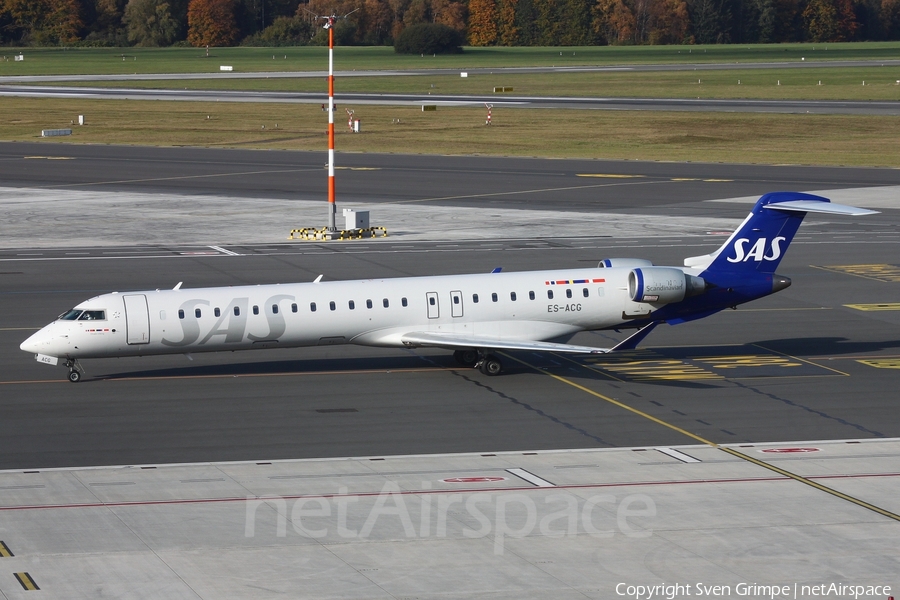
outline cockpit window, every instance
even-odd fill
[[[78,318],[78,320],[106,320],[105,311],[103,310],[85,310]]]
[[[72,309],[62,314],[57,318],[60,320],[66,320],[68,321],[73,320],[77,320],[81,315],[83,311],[78,309]]]

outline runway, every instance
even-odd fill
[[[360,105],[404,105],[479,106],[489,103],[497,107],[557,109],[722,112],[805,114],[900,115],[900,101],[782,100],[659,98],[554,97],[503,95],[379,94],[339,93],[334,96],[337,103],[351,102]],[[327,101],[327,95],[322,93],[252,91],[173,90],[157,89],[7,85],[0,86],[0,96],[45,98],[144,100],[206,102],[294,103],[315,104]]]
[[[429,236],[401,231],[383,240],[329,244],[284,241],[285,227],[266,233],[251,223],[246,234],[258,242],[230,242],[252,214],[267,215],[269,197],[289,197],[299,164],[309,163],[308,180],[323,178],[312,154],[185,149],[41,146],[42,155],[70,155],[74,160],[31,159],[33,144],[4,144],[0,170],[35,193],[88,193],[71,201],[3,200],[18,211],[9,229],[17,241],[0,254],[0,356],[8,367],[0,378],[4,418],[0,422],[0,468],[22,469],[72,466],[609,447],[689,443],[683,431],[720,443],[900,437],[894,390],[900,349],[900,310],[892,310],[898,284],[896,204],[885,185],[898,183],[897,170],[774,168],[692,164],[429,157],[353,156],[356,163],[388,171],[349,171],[367,177],[371,211],[403,209],[388,203],[408,201],[460,225],[456,234],[443,227]],[[555,355],[510,354],[508,374],[493,379],[457,366],[446,352],[340,347],[174,357],[89,361],[88,380],[75,386],[64,381],[64,371],[36,363],[17,346],[33,330],[82,300],[100,292],[171,287],[181,280],[189,287],[311,280],[323,272],[330,279],[400,276],[591,265],[605,257],[634,256],[669,265],[715,248],[750,208],[746,201],[708,202],[712,197],[733,198],[772,188],[835,189],[877,205],[883,214],[863,219],[808,218],[779,270],[795,284],[771,298],[697,322],[657,329],[637,355],[580,359]],[[642,185],[584,188],[584,172],[658,178],[653,195]],[[109,243],[70,245],[57,243],[93,223],[101,229],[109,222]],[[286,170],[263,191],[228,172],[276,171],[279,164]],[[578,209],[580,227],[531,220],[529,215]],[[579,335],[572,342],[606,347],[624,334],[603,332]],[[164,190],[169,194],[154,207],[136,206],[129,194]],[[145,221],[127,215],[154,215],[173,212],[160,231],[142,233]],[[611,397],[676,427],[660,426],[593,395]],[[503,223],[532,232],[529,237],[506,237],[489,217],[494,209]],[[678,171],[733,181],[670,181]],[[365,197],[366,178],[348,180],[348,196]],[[121,237],[152,235],[170,242],[129,243]],[[680,227],[701,214],[715,229]],[[284,202],[307,210],[315,191],[309,182],[309,198]],[[178,177],[192,169],[217,177]],[[190,236],[204,237],[208,245],[190,244]],[[220,212],[213,228],[205,217]]]

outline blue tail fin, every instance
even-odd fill
[[[775,192],[766,194],[760,198],[746,219],[717,251],[709,255],[685,259],[684,266],[700,268],[705,272],[754,273],[774,273],[807,212],[852,215],[870,214],[874,212],[831,203],[827,198],[799,192]]]

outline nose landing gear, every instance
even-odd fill
[[[78,364],[77,360],[73,359],[66,360],[65,366],[69,368],[69,372],[67,377],[70,382],[74,383],[78,383],[82,378],[84,374],[83,368]]]

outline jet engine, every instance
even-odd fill
[[[689,275],[678,269],[665,267],[642,267],[633,269],[628,275],[628,290],[629,296],[634,302],[655,303],[667,303],[678,302],[687,297],[695,296],[704,292],[706,288],[706,283],[702,278]]]
[[[614,258],[612,259],[604,259],[598,264],[598,268],[605,268],[622,267],[629,268],[654,266],[652,262],[646,259],[626,258]]]

